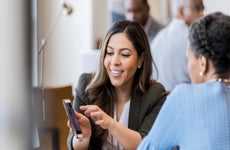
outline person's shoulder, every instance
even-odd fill
[[[203,82],[205,83],[198,83],[194,84],[188,83],[182,83],[176,86],[169,94],[166,101],[168,103],[176,103],[181,106],[183,105],[183,106],[187,108],[191,106],[191,103],[195,104],[194,103],[195,100],[197,102],[195,103],[200,103],[202,101],[206,101],[208,96],[209,98],[213,97],[216,97],[217,93],[220,94],[221,94],[220,90],[219,86],[220,87],[218,83],[217,84],[208,82]]]
[[[157,34],[155,36],[150,42],[151,47],[153,47],[158,43],[162,41],[165,37],[165,35],[167,32],[167,27],[162,28],[161,31],[160,29],[158,33],[157,31]]]
[[[189,97],[189,95],[191,96],[200,92],[201,92],[201,89],[204,89],[206,85],[205,83],[199,84],[184,83],[180,83],[182,84],[179,84],[176,86],[175,87],[170,93],[169,96],[171,97],[179,95],[181,95],[181,97],[186,96],[184,97]]]
[[[161,29],[165,27],[162,23],[158,21],[151,16],[149,16],[149,19],[151,23],[151,26],[155,26],[153,27]]]
[[[214,82],[216,83],[210,82],[205,82],[201,83],[194,84],[188,83],[182,83],[176,86],[173,90],[174,92],[183,91],[189,93],[198,93],[204,91],[216,90],[221,89],[222,85],[220,82]]]
[[[81,90],[79,89],[84,90],[85,90],[86,87],[90,82],[93,77],[94,74],[92,73],[82,73],[79,78],[77,88],[76,86],[76,90]]]
[[[167,106],[170,105],[174,105],[181,106],[183,102],[187,101],[189,97],[190,98],[193,94],[194,96],[193,91],[193,85],[188,83],[180,83],[182,84],[178,84],[173,90],[168,93],[165,103]]]
[[[155,81],[149,88],[145,94],[139,99],[144,102],[142,104],[142,105],[147,107],[154,107],[158,105],[159,106],[163,105],[164,102],[166,98],[167,94],[167,93],[164,87],[161,83]]]
[[[177,85],[176,85],[174,89],[171,91],[174,92],[183,91],[193,88],[193,84],[189,83],[182,83]]]
[[[175,90],[176,89],[180,88],[179,89],[181,88],[193,86],[193,84],[189,83],[180,83],[182,84],[177,84],[179,85],[175,86]]]
[[[150,90],[156,90],[157,89],[162,91],[166,91],[164,86],[159,82],[155,81],[157,80],[152,80],[151,83],[152,83],[149,89]]]
[[[79,82],[82,82],[91,80],[93,76],[93,73],[82,73],[79,78]]]
[[[150,87],[149,88],[146,93],[145,95],[144,93],[144,97],[149,97],[158,99],[161,98],[166,97],[167,93],[163,85],[160,83],[154,80],[153,80]]]
[[[182,83],[177,85],[173,90],[174,91],[180,91],[183,90],[181,91],[189,90],[202,89],[211,87],[213,84],[214,83],[208,82],[205,82],[201,83],[194,84],[190,83]]]

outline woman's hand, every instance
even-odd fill
[[[108,115],[97,106],[95,105],[88,105],[84,106],[81,106],[80,109],[84,111],[84,112],[87,117],[91,117],[92,119],[95,123],[95,124],[99,125],[104,129],[108,129],[113,126],[115,120]]]
[[[88,149],[89,144],[91,135],[92,133],[91,129],[91,125],[88,118],[80,113],[79,113],[75,111],[75,113],[74,111],[76,117],[81,130],[83,136],[82,137],[78,139],[78,137],[77,139],[75,134],[74,137],[72,141],[72,145],[73,149],[83,150]],[[67,125],[69,127],[70,133],[74,134],[74,130],[70,122],[70,120],[68,120]]]
[[[87,138],[91,137],[91,126],[88,118],[80,113],[79,113],[75,111],[76,112],[74,112],[77,119],[79,125],[82,132],[83,138]],[[70,120],[68,120],[67,125],[69,128],[70,133],[74,134],[74,130],[71,123],[70,124]]]
[[[99,108],[98,106],[94,105],[87,105],[85,106],[81,106],[80,109],[84,111],[84,113],[87,117],[91,117],[91,118],[95,123],[95,124],[99,125],[104,129],[108,129],[108,130],[117,141],[121,144],[124,149],[136,149],[138,145],[142,139],[141,135],[136,131],[130,129],[122,125],[118,122],[112,118]]]

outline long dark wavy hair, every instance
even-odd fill
[[[105,55],[106,57],[107,46],[111,37],[115,34],[124,33],[127,37],[132,43],[136,50],[139,58],[143,54],[143,60],[142,67],[137,70],[134,76],[133,85],[131,94],[131,98],[138,98],[145,94],[146,92],[155,80],[151,80],[152,76],[152,64],[153,62],[150,50],[150,47],[147,36],[142,26],[137,23],[130,21],[124,20],[115,23],[109,30],[103,40],[101,47],[100,64],[96,73],[92,75],[92,79],[90,84],[86,87],[86,92],[91,104],[94,104],[98,106],[105,112],[112,117],[114,112],[114,101],[117,97],[114,86],[111,83],[105,68],[104,63]],[[104,130],[98,126],[95,126],[93,133],[95,138],[97,138],[97,144],[101,147],[107,138],[108,132],[107,130]]]

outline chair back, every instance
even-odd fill
[[[69,131],[69,130],[66,123],[68,119],[66,114],[62,103],[62,99],[68,99],[73,100],[72,88],[71,84],[67,86],[57,87],[47,87],[42,90],[42,89],[38,87],[34,87],[33,90],[33,94],[35,106],[37,114],[36,118],[37,117],[39,128],[40,149],[45,150],[45,149],[62,150],[66,150],[67,148],[67,138]]]

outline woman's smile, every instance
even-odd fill
[[[124,71],[120,70],[111,69],[110,72],[112,76],[117,77],[121,76]]]

